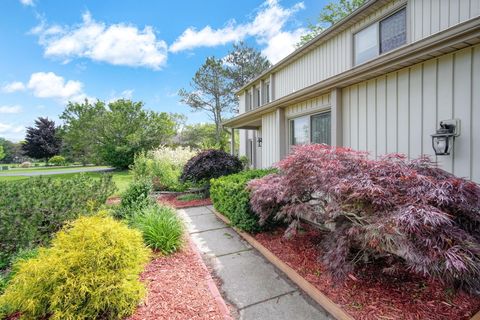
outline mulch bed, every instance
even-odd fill
[[[318,260],[320,250],[318,246],[322,238],[322,233],[309,226],[304,226],[305,231],[290,239],[283,238],[284,229],[280,228],[274,231],[254,235],[255,239],[286,263],[322,292],[356,319],[427,319],[436,320],[453,319],[458,320],[471,318],[480,308],[480,298],[462,292],[455,292],[438,281],[429,279],[416,275],[407,272],[393,276],[382,274],[382,267],[374,264],[360,267],[342,283],[335,283],[324,266]]]
[[[201,206],[211,205],[212,203],[210,199],[210,198],[185,201],[177,200],[178,194],[163,194],[165,195],[161,195],[157,198],[157,202],[167,204],[177,209],[182,208]]]
[[[170,319],[174,320],[179,319],[203,319],[207,320],[214,319],[225,319],[225,315],[221,311],[219,306],[209,287],[208,282],[209,275],[207,270],[203,267],[196,254],[187,244],[182,251],[176,253],[168,256],[158,256],[149,263],[141,275],[141,280],[146,284],[148,293],[146,299],[137,309],[134,315],[128,318],[128,320],[147,320]]]

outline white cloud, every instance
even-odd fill
[[[292,16],[297,12],[305,8],[302,1],[289,8],[285,8],[280,5],[277,0],[267,0],[257,11],[252,21],[242,24],[238,24],[233,20],[229,21],[223,28],[217,29],[207,26],[200,30],[190,27],[185,30],[168,49],[173,52],[178,52],[199,47],[211,47],[239,41],[248,37],[254,37],[259,44],[267,46],[262,52],[274,63],[277,62],[295,49],[295,45],[305,30],[300,28],[289,31],[284,30],[287,23]]]
[[[75,58],[86,58],[97,61],[118,65],[141,67],[145,67],[157,70],[164,66],[167,60],[167,44],[162,40],[158,40],[152,26],[146,26],[142,31],[135,26],[122,23],[109,25],[92,19],[91,14],[88,12],[83,15],[83,23],[71,27],[47,26],[44,22],[30,31],[39,36],[39,42],[44,48],[44,56],[60,58],[66,63]]]
[[[25,6],[34,6],[35,4],[34,5],[34,0],[20,0],[20,3]]]
[[[0,114],[14,114],[19,113],[22,111],[22,107],[18,105],[13,105],[15,106],[0,106]]]
[[[22,82],[16,81],[14,81],[3,86],[2,89],[3,92],[10,93],[18,91],[23,91],[25,90],[25,86]]]
[[[126,89],[128,90],[124,90],[118,94],[114,90],[113,92],[110,96],[112,97],[106,101],[108,102],[106,103],[110,103],[118,100],[121,99],[131,100],[132,99],[134,90],[132,89]]]
[[[5,138],[9,140],[17,142],[23,139],[25,135],[26,127],[25,125],[11,124],[0,123],[0,136]]]
[[[66,81],[63,77],[59,76],[52,72],[38,72],[32,74],[26,88],[31,90],[34,96],[40,98],[52,98],[57,99],[63,102],[71,101],[78,102],[88,97],[83,91],[83,83],[79,81],[71,80]]]

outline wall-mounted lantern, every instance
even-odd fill
[[[432,139],[432,146],[434,150],[436,155],[449,155],[451,150],[453,149],[455,137],[458,137],[460,134],[460,120],[456,119],[451,120],[444,120],[440,122],[440,128],[436,130],[436,133],[431,135]]]
[[[258,147],[260,147],[261,149],[262,145],[262,137],[257,137],[257,143]]]

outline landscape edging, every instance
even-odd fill
[[[276,267],[282,271],[287,277],[299,287],[311,298],[315,301],[334,317],[336,320],[354,320],[354,318],[315,287],[293,269],[280,259],[248,233],[242,231],[235,227],[230,225],[230,220],[212,207],[211,211],[221,220],[232,227],[241,237],[251,245]],[[479,311],[471,317],[470,320],[480,320],[480,311]]]

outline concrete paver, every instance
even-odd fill
[[[291,320],[316,319],[323,320],[332,319],[321,307],[300,292],[299,288],[247,243],[232,229],[214,215],[210,206],[181,209],[177,211],[184,219],[192,240],[203,255],[204,260],[212,266],[215,274],[222,284],[220,289],[224,297],[235,307],[240,319],[245,320]]]

